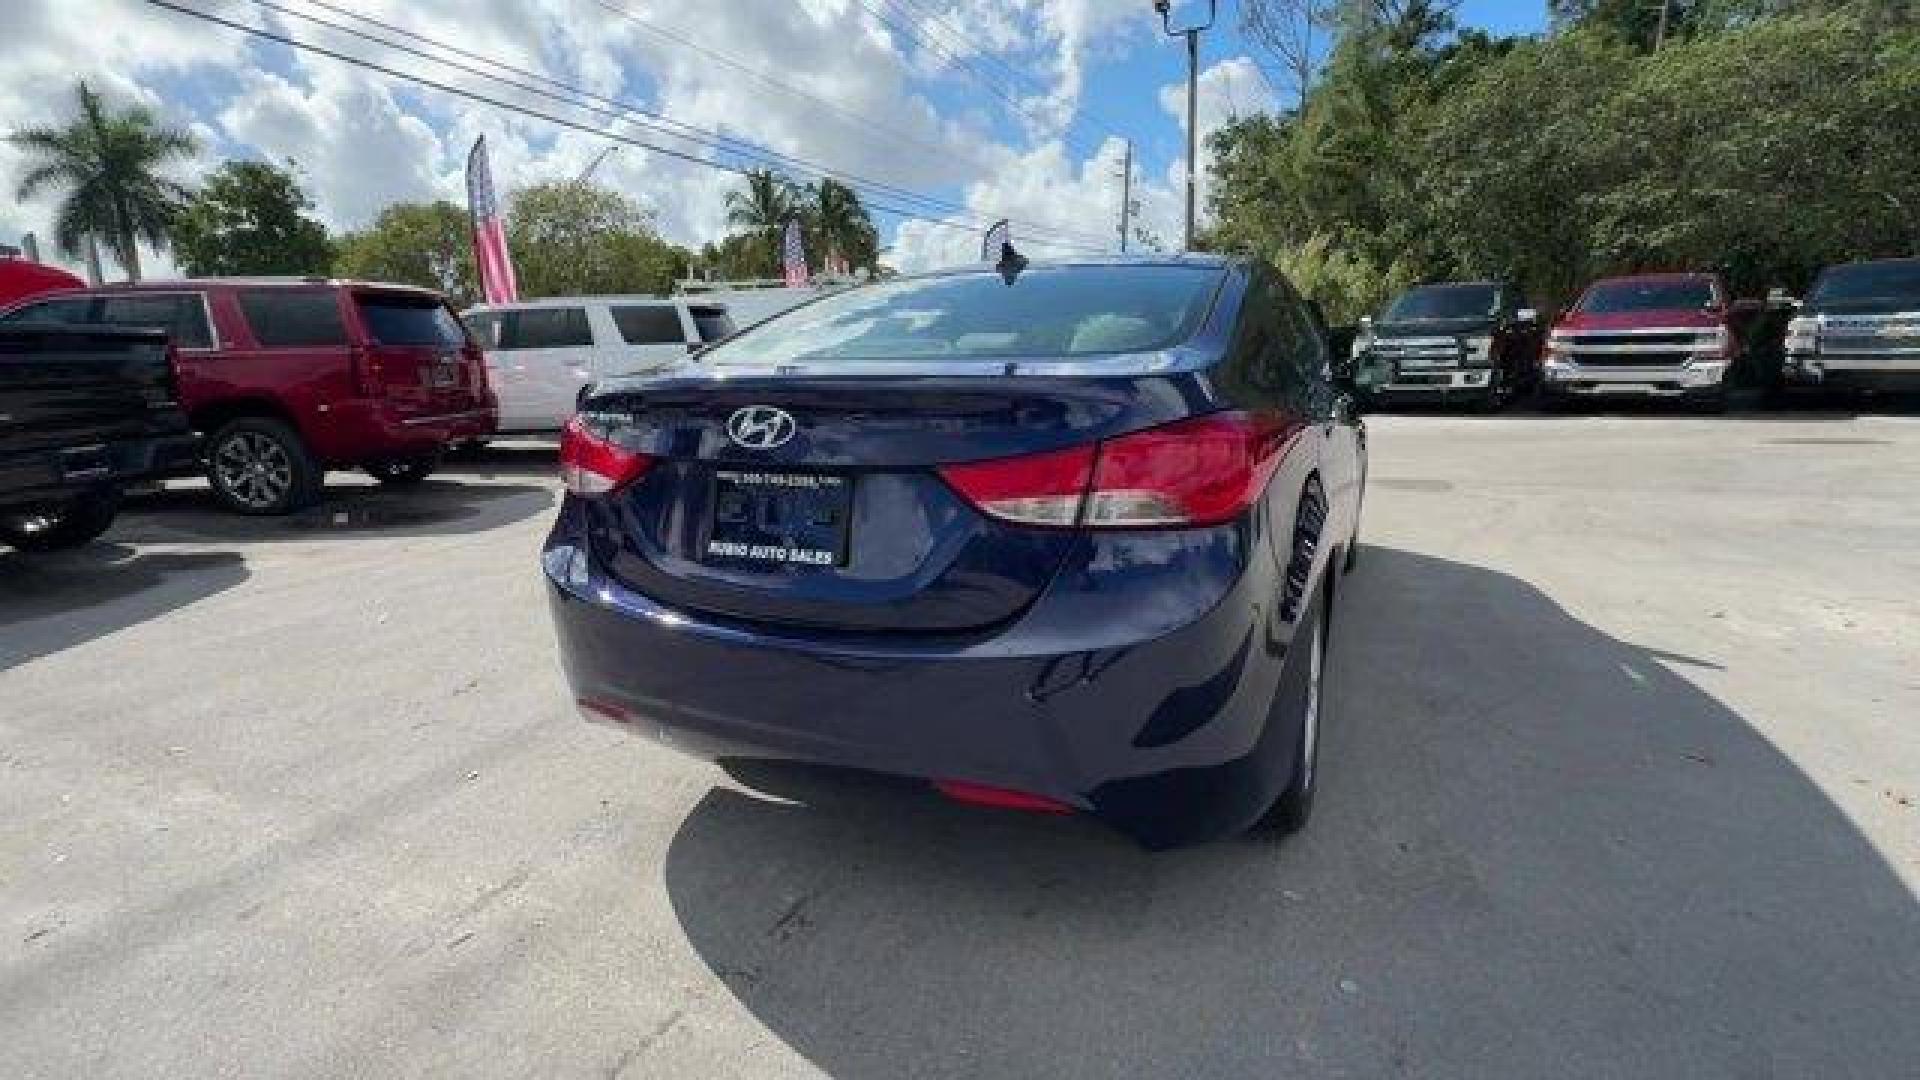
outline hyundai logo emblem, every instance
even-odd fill
[[[741,408],[732,413],[727,422],[727,433],[733,442],[745,448],[766,450],[776,448],[788,442],[796,432],[796,422],[791,414],[782,409],[770,406],[756,405]]]

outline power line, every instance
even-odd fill
[[[941,29],[946,39],[966,47],[972,44],[972,35],[965,26],[955,21],[951,13],[930,6],[930,0],[884,0],[897,9],[910,10],[920,14],[931,24]],[[1023,84],[1036,96],[1044,97],[1055,93],[1054,89],[988,51],[980,50],[974,56],[1004,73],[1009,81]],[[1101,136],[1116,134],[1126,125],[1120,124],[1082,104],[1075,111],[1102,126]]]
[[[762,162],[786,164],[802,172],[834,179],[870,196],[877,191],[884,197],[914,203],[943,215],[979,215],[981,220],[990,220],[992,210],[973,211],[961,204],[849,173],[777,151],[723,133],[686,124],[661,113],[596,93],[537,72],[533,72],[321,0],[304,0],[309,4],[442,50],[564,90],[568,94],[604,103],[612,108],[601,108],[477,68],[426,53],[410,44],[389,39],[287,7],[272,0],[252,0],[258,6],[488,80],[614,120],[625,120],[653,132]],[[1022,228],[1042,237],[1050,235],[1068,239],[1097,241],[1098,237],[1061,226],[1022,222]],[[654,124],[622,113],[646,117]]]
[[[488,105],[497,109],[542,120],[563,127],[640,148],[695,165],[744,176],[751,170],[709,159],[507,101],[480,92],[400,70],[370,60],[205,12],[194,10],[172,0],[144,0],[148,4],[232,29],[298,50],[307,51],[394,78]],[[871,200],[868,205],[881,211],[943,227],[979,231],[979,224],[941,218]],[[1104,247],[1037,238],[1036,245],[1104,252]]]
[[[854,0],[858,5],[887,27],[964,70],[977,82],[1019,114],[1044,127],[1049,119],[1033,112],[1028,104],[982,73],[963,56],[958,55],[915,30],[894,20],[866,0]],[[1078,152],[1090,157],[1097,156],[1097,150],[1089,150],[1084,143],[1075,142],[1068,131],[1062,130],[1061,137]],[[1073,126],[1069,117],[1068,128]]]

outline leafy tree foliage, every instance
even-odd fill
[[[665,293],[688,271],[689,253],[662,240],[653,229],[650,215],[632,199],[607,187],[568,182],[535,185],[516,192],[507,211],[507,235],[521,294],[530,297],[615,293]]]
[[[1347,28],[1302,107],[1290,115],[1243,118],[1215,137],[1214,246],[1262,253],[1289,269],[1340,320],[1371,310],[1405,283],[1454,277],[1511,276],[1544,308],[1564,302],[1584,282],[1602,274],[1652,268],[1722,269],[1742,292],[1802,287],[1820,264],[1920,250],[1920,25],[1883,2],[1772,4],[1767,0],[1699,0],[1657,53],[1611,24],[1601,3],[1583,5],[1544,37],[1503,41],[1375,21]]]
[[[83,81],[76,86],[80,116],[65,125],[28,127],[14,132],[9,140],[26,151],[30,160],[15,197],[28,200],[47,188],[65,190],[56,218],[54,237],[58,249],[69,258],[80,258],[88,239],[103,243],[133,282],[141,278],[139,242],[163,251],[169,242],[169,225],[189,190],[163,173],[167,165],[197,153],[196,143],[188,131],[160,126],[149,109],[140,106],[114,111]]]
[[[334,268],[340,276],[413,285],[439,290],[458,308],[478,302],[479,290],[473,255],[471,229],[467,210],[442,199],[431,203],[395,203],[385,208],[369,229],[340,238]]]
[[[177,260],[186,271],[197,276],[238,275],[299,275],[327,273],[333,261],[333,247],[322,224],[306,216],[313,204],[300,187],[291,162],[283,169],[266,162],[234,161],[218,167],[172,221],[171,234]]]

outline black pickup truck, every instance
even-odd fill
[[[113,521],[124,485],[193,469],[199,444],[176,398],[174,365],[166,336],[161,331],[26,323],[0,326],[0,543],[24,551],[48,551],[84,545],[104,532]]]

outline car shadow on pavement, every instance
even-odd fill
[[[226,511],[207,487],[199,483],[176,484],[129,501],[126,517],[116,527],[116,538],[139,542],[265,543],[333,536],[449,535],[487,531],[549,511],[555,505],[555,490],[549,486],[507,483],[468,483],[436,476],[411,487],[389,488],[365,484],[331,484],[318,504],[283,517],[250,517]]]
[[[1151,855],[1088,822],[951,807],[912,784],[839,782],[788,769],[733,770],[770,794],[716,787],[691,812],[669,847],[665,887],[691,946],[762,1025],[828,1075],[844,1078],[979,1076],[1897,1076],[1920,1060],[1920,903],[1823,790],[1745,721],[1649,653],[1583,624],[1522,579],[1464,563],[1369,546],[1339,597],[1317,817],[1305,833],[1285,842],[1246,840]]]
[[[122,543],[100,542],[70,551],[32,555],[0,550],[0,672],[162,615],[240,584],[249,576],[243,558],[235,552],[138,552]],[[109,540],[125,539],[117,522]]]
[[[555,478],[558,474],[558,441],[527,438],[508,443],[493,443],[481,448],[453,453],[442,461],[440,474],[485,478],[512,477],[534,477]]]

